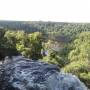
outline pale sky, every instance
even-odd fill
[[[49,21],[66,22],[90,22],[90,0],[0,0],[0,20],[13,20],[30,21]]]

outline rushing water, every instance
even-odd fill
[[[5,61],[5,63],[3,67],[4,69],[4,73],[2,73],[0,78],[3,76],[3,77],[2,81],[4,82],[3,85],[1,84],[0,90],[87,90],[87,89],[83,83],[75,76],[71,74],[68,74],[59,72],[59,68],[55,65],[51,65],[50,63],[50,65],[43,62],[37,61],[33,61],[23,57],[19,56],[15,57],[13,57],[13,59],[9,62]]]

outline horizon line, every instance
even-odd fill
[[[56,21],[44,20],[16,20],[12,19],[14,20],[10,19],[0,19],[0,21],[10,21],[15,22],[13,21],[22,22],[50,22],[63,23],[90,23],[90,22],[85,22],[87,21],[84,22],[80,21],[82,22],[76,21]]]

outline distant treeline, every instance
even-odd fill
[[[50,22],[36,21],[0,21],[0,28],[3,28],[11,30],[25,30],[27,32],[33,32],[38,31],[49,32],[56,31],[60,31],[64,34],[66,32],[72,32],[73,29],[75,33],[77,30],[78,32],[85,31],[90,31],[90,23],[71,23],[57,22]]]
[[[90,23],[72,23],[58,22],[50,22],[36,21],[0,21],[0,27],[1,29],[12,30],[24,30],[26,32],[30,32],[28,33],[35,32],[43,32],[45,34],[49,34],[50,38],[54,36],[57,36],[55,37],[62,35],[67,37],[72,41],[76,36],[76,34],[78,34],[84,31],[90,31]]]

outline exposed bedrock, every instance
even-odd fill
[[[4,65],[0,67],[1,71],[0,69],[0,90],[87,90],[87,89],[83,83],[81,82],[80,81],[76,76],[69,74],[60,73],[59,70],[59,69],[56,65],[48,64],[43,62],[37,61],[33,61],[23,57],[19,56],[15,57],[14,56],[12,60],[7,62],[6,60],[4,64]]]

